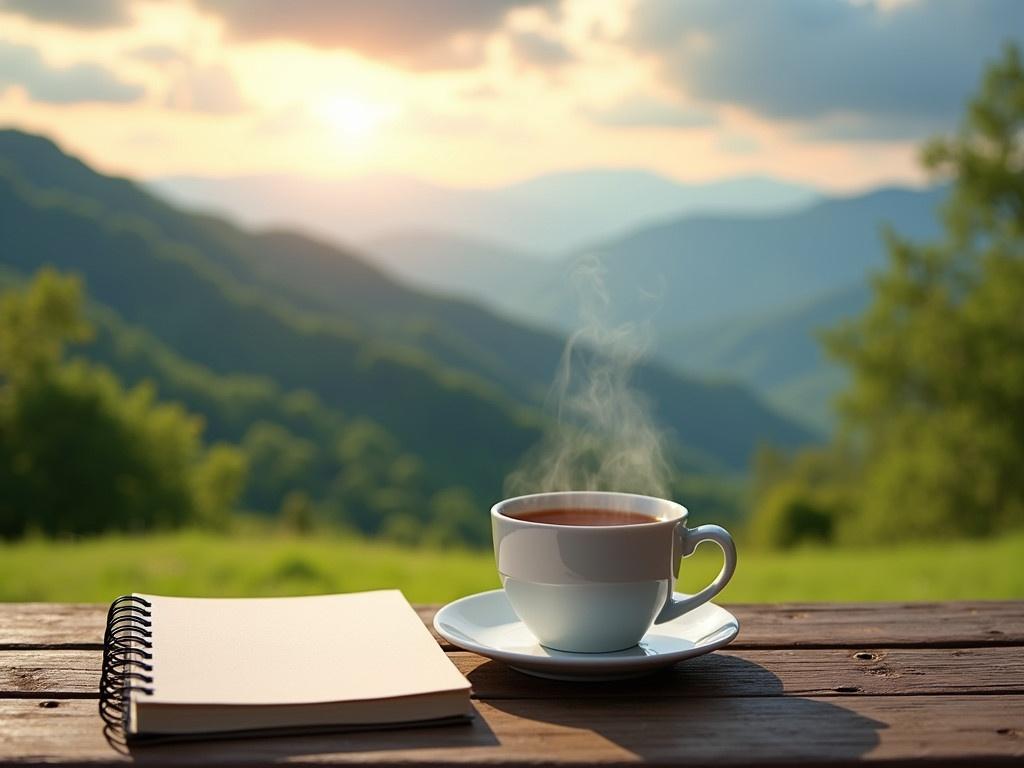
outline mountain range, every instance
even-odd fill
[[[683,183],[647,171],[589,169],[549,174],[504,186],[488,188],[461,188],[445,187],[401,176],[375,175],[346,180],[328,180],[282,175],[215,178],[183,176],[156,178],[147,182],[150,189],[179,204],[225,213],[249,225],[262,227],[287,225],[339,242],[365,246],[384,236],[429,230],[497,244],[504,248],[539,256],[556,255],[659,218],[697,212],[751,213],[790,210],[815,199],[819,194],[810,186],[763,177],[747,177],[700,183]]]
[[[435,486],[465,485],[483,500],[499,496],[504,476],[541,434],[546,417],[541,407],[565,345],[562,336],[501,317],[473,302],[426,293],[395,281],[358,253],[288,230],[254,231],[215,216],[184,211],[159,199],[134,181],[101,175],[41,136],[0,130],[0,265],[22,277],[47,264],[80,275],[110,330],[98,354],[129,382],[145,378],[206,416],[212,439],[234,439],[254,414],[315,444],[322,421],[367,419],[382,426],[403,451],[421,461]],[[814,440],[816,434],[770,408],[743,385],[707,382],[646,362],[635,369],[634,380],[691,472],[742,473],[757,445],[766,442],[792,447]]]
[[[151,186],[191,205],[216,204],[258,225],[281,222],[308,227],[338,242],[361,242],[365,257],[410,286],[478,301],[510,320],[569,333],[579,329],[581,303],[593,300],[573,277],[578,263],[601,263],[608,292],[604,324],[639,323],[649,328],[650,346],[665,365],[686,373],[742,381],[786,413],[822,431],[831,428],[831,402],[846,378],[821,352],[819,331],[861,310],[869,300],[867,278],[885,264],[884,226],[916,240],[938,233],[936,210],[944,189],[881,188],[853,196],[827,197],[801,185],[760,177],[689,186],[644,171],[590,171],[546,175],[515,185],[485,190],[444,189],[399,177],[372,177],[339,183],[275,177],[240,179],[170,178],[151,181]]]
[[[371,248],[378,262],[415,284],[471,296],[517,319],[571,332],[578,326],[582,302],[593,302],[598,296],[581,289],[574,272],[600,265],[608,291],[601,319],[609,326],[640,323],[649,327],[652,347],[660,359],[677,370],[742,381],[792,415],[825,430],[830,424],[830,401],[845,379],[822,355],[816,332],[860,311],[869,301],[868,278],[886,263],[885,226],[911,239],[927,239],[938,234],[937,210],[946,192],[942,187],[922,189],[882,188],[860,195],[816,200],[797,210],[772,214],[684,215],[644,226],[555,259],[537,260],[478,241],[429,232],[380,238]]]

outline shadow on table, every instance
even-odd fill
[[[264,764],[309,756],[388,752],[387,759],[430,759],[430,750],[441,750],[433,756],[444,761],[444,750],[500,747],[505,737],[513,734],[519,758],[557,757],[551,749],[568,748],[575,763],[609,758],[609,747],[645,760],[660,762],[733,762],[801,760],[850,760],[867,754],[879,743],[878,731],[887,726],[837,704],[785,694],[780,679],[760,665],[737,656],[712,654],[647,677],[617,682],[563,682],[529,677],[495,661],[483,663],[468,674],[476,693],[478,714],[470,723],[430,727],[132,746],[125,752],[138,763],[187,764]],[[566,729],[595,735],[574,742]],[[398,753],[419,750],[415,756]],[[478,752],[482,760],[490,751]]]
[[[644,678],[612,682],[563,682],[530,678],[497,662],[486,662],[468,675],[475,686],[489,691],[480,697],[487,705],[507,715],[546,724],[593,732],[604,740],[645,760],[663,761],[707,759],[728,762],[752,760],[841,759],[857,758],[871,751],[879,742],[878,732],[888,726],[836,704],[784,693],[780,678],[760,665],[735,656],[712,654]],[[511,684],[504,694],[502,680]]]
[[[471,720],[442,725],[343,731],[338,730],[290,735],[245,735],[229,738],[127,744],[113,732],[105,731],[106,740],[114,750],[138,762],[215,764],[275,762],[305,756],[368,752],[493,747],[498,745],[498,739],[484,719],[476,715]]]

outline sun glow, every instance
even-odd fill
[[[398,111],[390,105],[376,104],[348,96],[338,96],[325,101],[321,106],[319,112],[324,121],[340,134],[351,140],[366,140],[373,136],[382,126],[393,118]]]

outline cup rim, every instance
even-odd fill
[[[606,491],[553,491],[527,494],[506,498],[493,505],[491,509],[491,516],[523,525],[547,529],[592,531],[596,530],[609,531],[619,531],[623,529],[643,529],[673,523],[686,523],[688,516],[688,509],[677,502],[659,497],[642,494]],[[673,516],[644,523],[630,523],[607,525],[566,525],[526,520],[505,514],[498,508],[517,502],[544,497],[565,497],[575,495],[596,495],[626,499],[638,499],[667,505],[673,511]]]

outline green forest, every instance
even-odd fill
[[[1024,71],[1018,49],[1008,46],[1001,60],[990,67],[957,136],[933,140],[922,150],[922,161],[933,174],[952,183],[942,215],[943,237],[933,242],[915,243],[888,232],[889,265],[873,279],[873,298],[864,314],[823,333],[822,344],[851,374],[850,384],[837,403],[840,426],[830,444],[788,456],[767,449],[757,457],[751,538],[766,545],[784,546],[806,541],[857,543],[930,538],[990,536],[1024,526],[1024,271]]]
[[[342,533],[428,548],[487,548],[490,534],[487,508],[505,492],[505,478],[553,424],[545,399],[565,341],[558,334],[516,323],[470,302],[408,288],[343,249],[292,232],[252,232],[217,217],[177,210],[130,180],[102,175],[40,136],[5,129],[0,136],[0,535],[12,541],[201,528],[212,532],[263,531]],[[740,384],[688,375],[651,361],[639,364],[632,380],[664,430],[672,464],[671,495],[689,505],[698,521],[725,522],[750,545],[770,549],[992,536],[1024,526],[1024,131],[1024,72],[1017,49],[1009,48],[986,74],[957,134],[927,143],[921,159],[937,181],[949,185],[937,239],[919,242],[888,232],[888,266],[874,277],[866,311],[821,333],[821,348],[845,369],[848,383],[836,405],[838,426],[828,437],[778,411]]]

